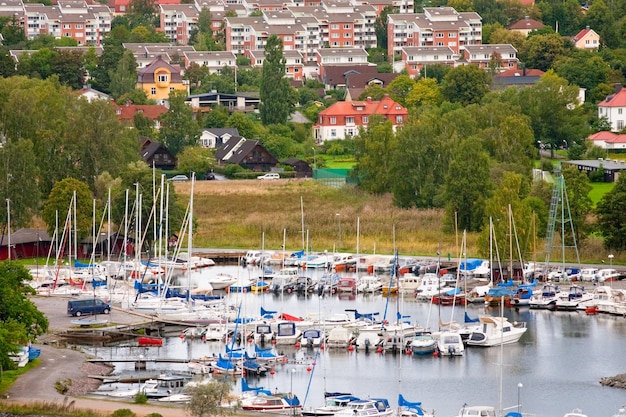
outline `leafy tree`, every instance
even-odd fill
[[[489,76],[485,71],[474,65],[464,65],[450,70],[444,77],[441,86],[442,93],[445,99],[451,102],[457,102],[466,105],[474,103],[478,103],[487,92],[489,83]]]
[[[159,138],[166,148],[175,155],[179,154],[186,146],[192,146],[198,144],[199,132],[199,127],[191,109],[185,103],[187,96],[185,91],[172,91],[169,97],[170,107],[168,111],[160,116],[159,120],[161,124],[161,128],[159,132]]]
[[[565,40],[557,33],[551,34],[530,36],[523,45],[519,51],[518,56],[520,61],[524,62],[527,68],[535,68],[544,71],[548,71],[553,65],[557,58],[566,54]]]
[[[407,75],[399,75],[390,82],[387,89],[391,98],[403,106],[407,107],[406,100],[407,97],[415,85],[415,81]]]
[[[178,167],[179,171],[190,172],[195,172],[199,178],[202,174],[213,169],[216,163],[214,153],[212,150],[198,146],[188,146],[178,155]]]
[[[580,171],[573,165],[563,165],[562,170],[563,178],[566,185],[570,212],[570,217],[574,227],[574,232],[576,236],[576,242],[580,245],[590,232],[590,227],[587,222],[587,218],[592,210],[593,203],[589,197],[589,193],[592,189],[589,179],[585,173]],[[571,230],[567,230],[565,235],[570,235]]]
[[[221,407],[221,403],[224,398],[228,397],[232,389],[232,384],[227,380],[215,380],[215,379],[205,384],[198,384],[192,387],[187,387],[186,391],[191,398],[189,402],[186,406],[187,410],[192,417],[208,417],[220,415],[224,415],[225,409]]]
[[[441,64],[434,64],[432,65],[424,66],[420,71],[420,78],[433,78],[437,80],[438,84],[441,84],[445,75],[449,72],[451,68],[449,66]]]
[[[46,332],[48,328],[48,322],[46,318],[26,296],[35,292],[27,283],[32,277],[24,266],[14,262],[6,261],[0,264],[0,364],[3,369],[13,369],[15,365],[8,355],[16,351],[29,341],[33,341],[35,337]]]
[[[481,230],[484,222],[484,209],[485,199],[489,196],[492,185],[490,177],[490,159],[488,153],[482,149],[481,141],[477,138],[471,137],[462,141],[455,147],[445,180],[444,191],[446,203],[447,224],[454,225],[455,213],[458,220],[458,228],[472,232]]]
[[[121,96],[135,89],[137,81],[137,64],[132,51],[125,50],[115,70],[110,72],[109,75],[110,82],[109,87],[110,92],[114,99],[117,99]]]
[[[412,89],[408,94],[406,98],[406,105],[409,106],[438,105],[442,102],[443,98],[440,87],[435,78],[425,78],[421,77],[415,84]]]
[[[40,197],[39,188],[33,182],[39,178],[39,170],[37,165],[32,141],[27,139],[9,140],[6,145],[0,148],[0,177],[7,180],[0,182],[0,197],[2,201],[10,200],[11,212],[11,227],[15,229],[25,227],[31,223],[33,215],[38,212]],[[0,219],[7,219],[7,205],[3,203],[0,207]]]
[[[373,100],[378,101],[382,99],[387,92],[387,90],[378,84],[369,84],[363,91],[359,96],[357,100],[365,100],[369,98]]]
[[[490,35],[488,43],[493,44],[510,44],[514,46],[517,50],[522,46],[526,39],[526,38],[522,33],[515,31],[508,30],[502,27],[500,27],[493,30]]]
[[[265,61],[264,59],[260,91],[260,109],[261,119],[266,125],[286,122],[291,112],[292,105],[290,102],[291,89],[288,80],[285,76],[285,59],[283,55],[283,44],[281,39],[277,35],[273,34],[268,37],[265,49]]]
[[[248,139],[254,139],[259,137],[262,135],[260,133],[263,127],[254,122],[250,117],[241,112],[234,112],[228,119],[226,123],[225,127],[236,128],[238,129],[239,135]]]
[[[598,227],[604,239],[604,247],[609,250],[622,251],[626,249],[626,212],[624,209],[626,202],[626,176],[619,176],[613,189],[603,196],[597,205],[596,212],[598,219]]]
[[[0,33],[2,34],[3,40],[2,44],[8,48],[11,49],[24,45],[27,41],[25,32],[18,19],[16,15],[10,16],[12,17],[2,16],[0,19]]]
[[[209,128],[224,128],[228,122],[229,116],[229,112],[228,108],[224,106],[218,105],[205,115],[203,122],[203,126]]]
[[[103,48],[103,52],[98,59],[98,63],[92,72],[92,83],[95,88],[106,93],[110,92],[110,75],[116,71],[118,65],[121,60],[124,53],[124,49],[120,40],[119,45],[114,37],[109,36],[105,38],[105,44]]]
[[[383,8],[379,15],[376,19],[374,25],[377,41],[377,45],[380,45],[382,47],[386,47],[388,44],[388,34],[387,30],[388,24],[388,14],[394,14],[398,12],[393,6],[389,5]]]
[[[12,76],[16,74],[15,62],[11,56],[9,50],[5,48],[0,48],[0,76],[7,78]]]
[[[569,56],[559,57],[554,63],[554,69],[557,74],[565,79],[570,83],[586,89],[588,91],[593,89],[600,84],[607,82],[610,74],[610,69],[605,61],[598,55],[588,51],[578,51]]]
[[[66,218],[74,220],[74,204],[71,204],[73,199],[74,193],[76,193],[75,208],[76,206],[76,224],[72,224],[76,229],[79,241],[90,235],[92,228],[92,209],[93,203],[91,193],[87,184],[73,178],[65,178],[55,184],[43,206],[42,218],[47,225],[47,229],[50,236],[54,233],[57,222],[57,217],[62,228]]]
[[[379,194],[384,193],[389,191],[392,185],[393,156],[397,146],[397,140],[393,130],[391,121],[385,120],[382,116],[374,115],[370,118],[368,125],[367,130],[361,130],[354,140],[355,144],[355,156],[356,164],[352,172],[352,174],[357,180],[360,187],[369,192]]]
[[[129,9],[126,14],[130,28],[132,29],[139,26],[152,27],[158,26],[159,23],[158,18],[158,9],[155,0],[131,0],[129,4]]]
[[[85,75],[82,59],[82,54],[77,51],[59,50],[52,63],[52,72],[58,76],[61,83],[73,89],[79,89],[83,87]]]
[[[23,55],[18,66],[18,74],[27,76],[34,78],[46,79],[52,75],[53,75],[53,63],[56,61],[58,54],[57,52],[47,48],[43,48],[29,56],[27,55]]]

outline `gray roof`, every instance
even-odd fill
[[[617,171],[626,170],[626,161],[613,160],[605,159],[599,158],[601,159],[589,160],[577,160],[565,161],[563,162],[572,165],[588,167],[597,169],[601,166],[606,170],[613,171]]]

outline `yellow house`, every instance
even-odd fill
[[[141,89],[145,91],[148,99],[152,99],[156,100],[161,104],[168,100],[171,91],[185,91],[188,95],[188,84],[182,80],[181,71],[179,65],[172,65],[168,63],[160,55],[148,65],[138,71],[138,78],[136,88]]]
[[[600,45],[600,36],[593,30],[588,26],[579,32],[572,40],[576,48],[580,49],[591,50],[597,50]]]

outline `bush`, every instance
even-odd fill
[[[67,394],[67,393],[72,385],[72,380],[70,379],[66,379],[62,381],[61,380],[57,380],[54,385],[55,390],[59,393],[63,395]]]
[[[118,409],[111,414],[110,417],[137,417],[137,416],[132,410],[128,409]]]
[[[162,415],[158,413],[151,413],[147,415],[145,416],[147,417],[162,417]]]
[[[146,394],[142,392],[138,392],[134,397],[134,403],[139,404],[146,404],[148,400],[148,398]]]

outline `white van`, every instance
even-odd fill
[[[280,179],[280,175],[277,173],[267,173],[265,174],[257,177],[257,179],[264,180],[271,180]]]

